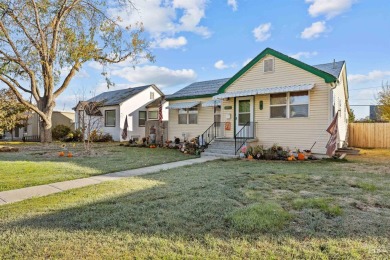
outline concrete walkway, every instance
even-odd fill
[[[98,184],[107,181],[117,180],[123,178],[148,174],[179,167],[202,163],[218,159],[217,157],[205,156],[204,157],[169,163],[142,168],[111,173],[79,179],[54,183],[6,191],[0,192],[0,205],[16,202],[35,197],[39,197],[64,191],[77,188]]]

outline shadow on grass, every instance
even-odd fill
[[[257,178],[266,183],[268,176],[276,176],[278,171],[269,173],[271,169],[275,169],[278,165],[264,165],[257,175],[250,173],[254,168],[241,168],[228,161],[219,161],[214,163],[182,168],[145,176],[139,179],[147,181],[157,181],[164,184],[130,193],[124,188],[122,194],[110,199],[103,199],[96,202],[67,209],[60,209],[52,213],[48,212],[43,215],[12,222],[5,225],[6,229],[20,228],[49,229],[71,231],[126,231],[136,234],[144,234],[157,235],[163,237],[178,237],[190,240],[195,238],[201,239],[208,235],[224,239],[243,236],[256,238],[263,234],[275,236],[291,236],[302,240],[308,237],[364,237],[368,236],[379,237],[388,237],[390,233],[389,216],[382,216],[352,209],[344,209],[343,216],[330,217],[314,209],[307,209],[297,212],[292,209],[286,201],[269,198],[266,199],[281,206],[293,215],[286,225],[270,232],[264,231],[252,231],[248,232],[237,230],[228,220],[228,216],[240,209],[251,206],[255,203],[261,204],[265,197],[257,201],[246,195],[248,185]],[[72,192],[80,195],[83,190],[77,190]],[[66,196],[70,195],[65,193],[58,196]],[[111,186],[115,188],[114,181]]]

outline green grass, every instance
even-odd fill
[[[339,205],[334,205],[334,199],[330,198],[310,198],[306,199],[298,199],[294,200],[292,204],[295,209],[301,210],[305,208],[313,208],[321,210],[321,211],[330,216],[339,216],[342,214],[342,210]]]
[[[377,186],[372,183],[360,182],[356,184],[356,187],[360,188],[366,191],[370,191],[372,192],[377,190],[378,189]]]
[[[0,206],[0,259],[32,259],[36,258],[97,259],[105,258],[116,259],[128,258],[151,259],[193,258],[200,259],[292,259],[385,259],[390,249],[390,206],[389,175],[378,173],[376,165],[369,165],[359,162],[348,163],[316,162],[294,163],[282,162],[232,161],[219,160],[198,165],[183,167],[139,177],[134,177],[68,191],[53,195]],[[375,183],[378,188],[375,192],[353,187],[349,184],[360,182]],[[343,211],[340,215],[329,215],[322,209],[336,205]]]
[[[82,152],[81,147],[74,147],[68,144],[70,151],[75,150],[75,157],[70,158],[66,157],[58,157],[58,152],[61,151],[60,144],[55,147],[45,147],[39,144],[32,145],[24,144],[20,145],[21,151],[16,153],[0,153],[0,191],[10,190],[15,189],[62,181],[81,178],[113,172],[143,167],[187,159],[194,158],[194,156],[184,155],[176,150],[120,147],[118,143],[110,144],[98,144],[94,149],[97,155],[89,156],[78,156],[77,154]]]
[[[260,231],[265,232],[269,232],[277,230],[283,228],[287,224],[289,219],[291,218],[291,214],[287,212],[279,205],[275,203],[269,202],[264,203],[257,203],[234,211],[228,215],[227,219],[233,227],[239,231],[246,232],[256,232]]]

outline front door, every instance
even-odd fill
[[[240,137],[253,137],[254,135],[254,130],[253,126],[254,122],[253,103],[253,97],[238,97],[240,98],[236,98],[236,119],[235,117],[236,125],[236,133]],[[245,127],[245,129],[242,128]]]

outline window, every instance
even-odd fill
[[[272,59],[267,59],[265,60],[264,61],[264,72],[273,72],[274,70],[274,60]]]
[[[290,102],[290,118],[297,117],[308,117],[309,103],[309,98],[307,90],[302,92],[293,92],[289,94]]]
[[[221,122],[221,106],[214,106],[214,122]]]
[[[309,111],[309,96],[307,91],[303,91],[299,92],[295,92],[276,94],[270,94],[270,118],[289,118],[304,117],[308,117]]]
[[[139,126],[145,126],[146,120],[146,111],[139,111]]]
[[[115,127],[116,119],[116,114],[115,110],[105,110],[105,126],[108,127]]]
[[[15,138],[19,138],[20,133],[19,132],[20,129],[17,127],[14,129],[14,134]]]
[[[150,92],[150,99],[153,100],[154,98],[154,92]]]
[[[157,120],[158,118],[158,111],[149,111],[148,114],[148,120]]]
[[[189,124],[197,124],[198,112],[196,107],[194,108],[190,108],[188,111],[188,120]]]
[[[270,104],[271,118],[286,118],[287,114],[287,93],[283,93],[279,94],[271,94],[271,102]]]
[[[194,108],[184,109],[180,109],[178,112],[178,124],[197,124],[198,112],[197,108],[195,106]]]
[[[180,109],[178,112],[179,116],[178,114],[178,124],[187,124],[187,110],[185,109]]]

